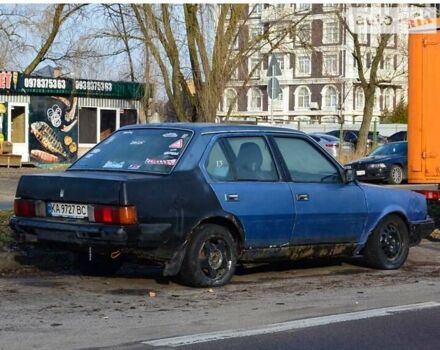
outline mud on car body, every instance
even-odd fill
[[[410,245],[415,244],[432,231],[433,223],[427,215],[425,197],[414,192],[381,188],[357,183],[352,169],[345,169],[307,135],[294,130],[270,127],[211,124],[159,124],[152,126],[141,125],[122,128],[92,149],[63,173],[27,175],[21,177],[16,194],[15,213],[10,222],[11,227],[26,240],[44,244],[58,244],[77,252],[81,269],[84,273],[105,274],[116,272],[125,256],[135,256],[164,264],[164,275],[179,275],[183,282],[192,286],[220,286],[232,279],[237,261],[249,262],[307,258],[334,255],[363,255],[370,265],[377,268],[398,269],[406,259]]]

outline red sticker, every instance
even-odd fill
[[[173,143],[169,145],[169,148],[177,148],[175,149],[182,148],[183,146],[183,139],[180,139],[178,140]]]

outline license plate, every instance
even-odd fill
[[[364,170],[357,170],[356,173],[356,175],[361,176],[366,174],[366,171]]]
[[[78,218],[84,218],[88,217],[88,205],[84,204],[62,203],[52,202],[48,204],[48,215],[55,217]]]

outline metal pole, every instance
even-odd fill
[[[273,107],[274,97],[273,99],[274,93],[274,81],[272,84],[271,101],[271,123],[273,126],[274,122]],[[271,80],[274,76],[274,69],[275,65],[272,65],[272,69]]]

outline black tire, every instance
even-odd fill
[[[368,240],[364,252],[365,252],[364,256],[367,264],[374,268],[390,270],[400,268],[406,260],[409,250],[409,239],[408,228],[404,221],[397,215],[389,215],[382,220],[373,231]]]
[[[191,239],[188,244],[183,262],[179,274],[180,279],[184,284],[194,287],[217,287],[227,284],[231,279],[235,272],[237,257],[237,250],[235,242],[231,234],[228,229],[222,226],[214,224],[203,224],[196,228]]]
[[[388,183],[391,184],[400,184],[403,182],[404,178],[404,172],[402,167],[398,165],[395,164],[391,166],[389,175],[388,179]]]
[[[84,275],[93,276],[110,276],[115,274],[119,270],[122,265],[123,261],[122,257],[120,257],[113,259],[108,255],[93,253],[91,262],[87,253],[78,253],[77,258],[79,271]]]

